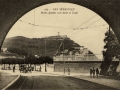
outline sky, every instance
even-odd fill
[[[52,36],[58,35],[58,31],[60,35],[65,35],[76,42],[77,43],[86,48],[87,48],[95,54],[96,54],[99,59],[102,59],[102,52],[104,44],[103,40],[105,37],[104,33],[108,30],[108,26],[109,26],[104,20],[104,19],[94,12],[86,8],[75,4],[67,3],[50,3],[52,4],[47,4],[36,8],[28,12],[19,19],[13,26],[10,30],[6,37],[7,38],[17,36],[22,36],[30,38],[38,38]]]

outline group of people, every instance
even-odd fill
[[[99,69],[97,67],[95,70],[93,66],[93,69],[90,69],[90,77],[93,77],[94,78],[96,74],[97,79],[99,74]]]

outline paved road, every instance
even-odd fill
[[[117,90],[113,88],[112,88],[102,85],[90,82],[91,81],[87,81],[71,77],[59,76],[21,76],[19,80],[7,89],[8,90]]]

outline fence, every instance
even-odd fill
[[[54,57],[54,61],[100,61],[98,60],[102,61],[101,60],[97,58],[94,54],[84,54],[86,55],[80,54],[82,55],[68,55],[60,56],[56,56]]]

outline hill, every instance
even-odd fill
[[[68,49],[74,46],[76,46],[74,47],[80,46],[80,45],[74,42],[74,41],[67,37],[64,40],[64,42],[63,39],[61,36],[53,36],[41,38],[27,38],[22,36],[18,36],[16,37],[6,38],[4,41],[3,46],[1,47],[6,48],[7,48],[8,51],[13,53],[17,53],[19,55],[26,55],[24,56],[31,55],[47,55],[52,56],[56,53],[59,48],[59,46],[60,48],[60,52],[62,49],[63,51],[63,47],[61,44],[62,42],[62,40],[64,44],[64,49]],[[90,50],[89,53],[92,53]],[[60,47],[60,46],[60,45],[62,46]]]

